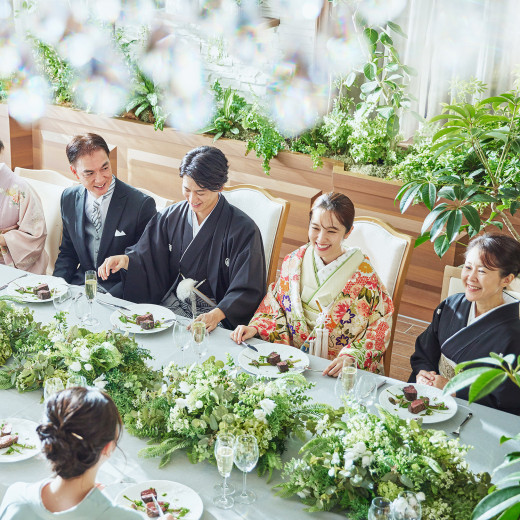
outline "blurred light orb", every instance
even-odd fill
[[[301,9],[303,18],[310,20],[315,20],[319,15],[322,9],[323,5],[323,0],[304,0],[301,5]]]
[[[10,17],[12,13],[12,8],[10,3],[9,0],[0,0],[0,19],[6,19]]]
[[[87,64],[94,56],[96,49],[96,41],[90,36],[84,33],[80,32],[71,34],[64,39],[60,44],[59,49],[61,55],[74,67],[81,67]]]
[[[46,110],[46,106],[50,101],[50,90],[49,86],[45,80],[38,76],[33,76],[26,80],[21,87],[13,88],[10,92],[7,100],[10,115],[23,125],[27,125],[40,119],[44,114]]]
[[[89,9],[96,19],[107,22],[113,23],[119,18],[121,11],[121,0],[89,0]]]
[[[334,76],[348,74],[354,69],[359,68],[364,61],[363,52],[358,40],[354,38],[348,40],[340,38],[330,38],[326,41],[325,48],[325,53],[327,57],[327,63],[330,73]]]
[[[0,49],[0,77],[7,77],[16,72],[20,68],[22,63],[22,59],[19,52],[16,47],[9,42],[2,42]]]
[[[183,132],[195,132],[207,125],[213,113],[213,101],[207,92],[202,92],[198,95],[189,97],[190,98],[177,97],[170,94],[166,95],[164,105],[165,111],[169,114],[168,119],[168,124],[173,127]]]
[[[293,19],[315,20],[319,15],[323,6],[323,0],[272,0],[273,8],[275,11],[283,14],[284,18]]]
[[[368,25],[378,25],[386,23],[389,20],[394,20],[403,10],[406,6],[406,0],[361,0],[358,5],[359,12],[367,21]]]
[[[49,45],[55,46],[63,36],[66,30],[68,21],[71,14],[69,3],[65,0],[38,0],[30,11],[21,10],[20,18],[26,29],[38,39]]]
[[[156,8],[154,0],[126,0],[119,14],[118,25],[130,27],[150,25],[152,22],[156,14]]]
[[[76,95],[81,104],[91,111],[98,114],[110,116],[119,115],[122,109],[128,94],[126,90],[120,85],[108,83],[104,77],[95,77],[78,83],[76,90]]]

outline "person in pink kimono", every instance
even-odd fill
[[[343,194],[330,192],[317,199],[310,213],[309,242],[287,256],[283,261],[279,279],[270,286],[267,294],[248,325],[240,325],[231,334],[231,338],[238,343],[256,335],[266,341],[306,348],[310,341],[318,339],[322,344],[320,355],[332,361],[323,375],[338,376],[345,354],[355,358],[359,368],[374,372],[383,372],[382,358],[390,337],[392,315],[394,307],[391,298],[371,264],[369,258],[356,247],[349,247],[348,237],[353,227],[355,209],[349,198]]]
[[[39,197],[26,181],[13,173],[5,163],[0,163],[0,263],[36,274],[45,274],[48,262],[48,256],[44,249],[47,233],[43,209]],[[0,140],[0,154],[5,146]]]

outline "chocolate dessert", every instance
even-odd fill
[[[276,353],[278,352],[272,351],[267,358],[267,360],[271,365],[276,366],[281,360],[280,354]]]
[[[14,444],[18,441],[18,435],[4,435],[0,437],[0,449],[5,448],[7,448]]]
[[[147,516],[152,518],[155,517],[159,517],[159,513],[154,503],[153,502],[150,502],[146,503],[146,510]],[[164,502],[160,501],[158,503],[161,508],[163,513],[165,513],[166,512],[168,508],[168,504]]]
[[[146,330],[150,330],[154,328],[155,324],[156,323],[152,320],[144,320],[139,323],[139,324],[142,329]]]
[[[289,371],[289,366],[287,361],[281,361],[276,364],[280,372],[284,373]]]
[[[49,291],[49,288],[48,284],[44,283],[40,284],[33,289],[33,293],[37,296],[40,291]]]
[[[409,401],[413,401],[417,399],[417,392],[416,388],[412,385],[410,385],[403,388],[403,393],[405,398]]]
[[[37,298],[41,300],[46,300],[51,298],[51,294],[50,290],[46,289],[48,290],[39,290],[36,294]]]
[[[153,321],[154,319],[152,314],[151,313],[147,313],[147,314],[137,316],[136,319],[136,324],[139,325],[144,321],[149,321],[149,320]]]
[[[141,492],[141,500],[145,503],[152,503],[153,505],[153,497],[157,498],[157,493],[155,489],[154,488],[150,488]]]
[[[426,409],[426,405],[423,399],[417,399],[410,403],[408,407],[408,411],[413,414],[417,414],[422,411]]]

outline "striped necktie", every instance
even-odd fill
[[[111,195],[114,190],[115,186],[115,179],[113,178],[108,190],[106,194],[93,201],[93,207],[91,219],[92,223],[95,228],[97,233],[99,233],[102,226],[100,205],[103,200]]]

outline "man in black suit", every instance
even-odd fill
[[[54,275],[64,278],[69,284],[84,285],[85,270],[94,270],[109,256],[123,254],[126,248],[133,245],[139,240],[148,222],[156,213],[155,201],[138,190],[115,178],[112,173],[109,157],[108,145],[102,137],[96,134],[89,133],[82,135],[76,135],[66,147],[66,151],[71,170],[81,184],[65,189],[61,198],[61,212],[63,223],[63,235],[59,254],[55,264]],[[115,272],[101,285],[114,296],[122,296],[122,288],[120,274]]]

